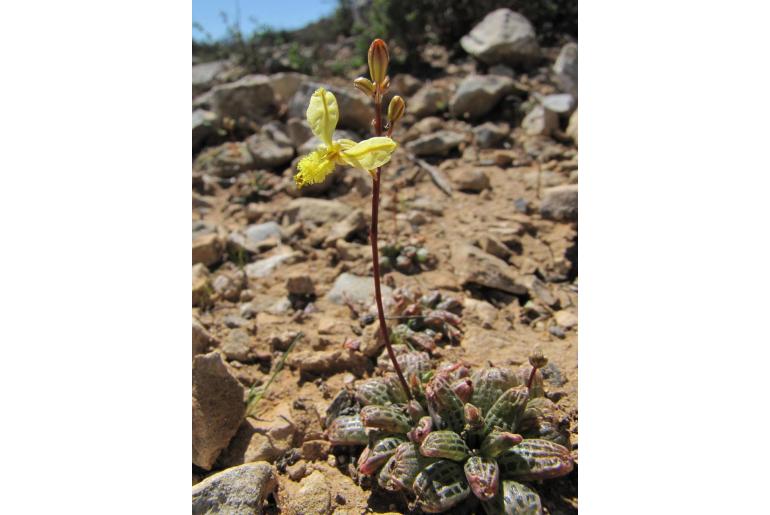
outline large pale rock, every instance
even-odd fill
[[[374,295],[374,283],[372,277],[366,277],[358,276],[348,273],[342,273],[335,281],[331,289],[326,295],[326,299],[336,304],[344,304],[346,299],[358,303],[362,303],[368,305],[373,301]],[[392,296],[392,289],[384,285],[380,285],[383,298]]]
[[[373,108],[359,92],[352,88],[343,88],[315,82],[306,82],[300,86],[289,104],[288,116],[305,119],[308,105],[312,94],[319,88],[323,87],[334,94],[339,106],[340,116],[338,127],[369,133],[371,129],[371,121],[373,117]]]
[[[555,94],[547,95],[542,98],[541,102],[544,108],[555,113],[560,116],[567,117],[573,112],[576,107],[576,102],[574,96],[568,93],[564,93],[560,94]]]
[[[539,57],[539,49],[534,28],[528,20],[522,15],[506,8],[502,8],[491,12],[465,36],[460,41],[461,45],[465,51],[482,61],[490,65],[501,64],[527,64]]]
[[[406,148],[417,156],[445,156],[452,150],[458,147],[465,139],[465,134],[448,130],[442,130],[437,132],[420,137],[406,144]]]
[[[252,121],[261,119],[275,111],[274,94],[271,84],[270,78],[264,75],[249,75],[234,82],[215,86],[211,91],[207,100],[213,110],[221,117],[229,117],[237,120],[242,116]]]
[[[446,110],[448,106],[450,98],[450,94],[448,90],[433,84],[427,84],[420,89],[411,97],[407,103],[407,112],[414,115],[419,118],[429,116],[440,113]]]
[[[567,43],[562,48],[553,66],[554,80],[561,91],[572,94],[576,99],[578,95],[578,48],[576,43]]]
[[[310,198],[297,198],[290,202],[284,212],[284,214],[289,217],[290,223],[301,222],[311,222],[321,225],[342,220],[350,214],[354,209],[347,204],[333,200]]]
[[[540,206],[540,214],[545,218],[560,221],[577,221],[578,217],[578,185],[565,185],[551,188],[545,190],[543,199]]]
[[[245,411],[245,406],[243,398],[244,392],[240,383],[230,372],[219,353],[213,352],[194,357],[192,365],[192,460],[194,464],[206,470],[210,470],[222,450],[227,447],[242,421]]]
[[[262,506],[268,494],[275,491],[278,483],[275,472],[270,464],[262,462],[256,462],[234,467],[212,475],[192,487],[192,515],[226,514],[231,515],[250,515],[263,513]]]
[[[476,118],[486,115],[495,107],[506,94],[514,90],[514,82],[511,78],[495,75],[472,75],[463,80],[450,101],[450,111],[455,117],[465,116]]]
[[[527,288],[518,281],[511,268],[505,261],[486,253],[477,247],[463,243],[457,243],[452,246],[452,253],[451,262],[456,274],[460,279],[463,285],[476,285],[496,289],[516,295],[523,295],[527,293]]]

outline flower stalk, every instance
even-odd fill
[[[378,166],[373,176],[371,223],[370,234],[375,292],[375,298],[378,314],[380,334],[386,346],[387,352],[401,384],[409,400],[413,400],[411,392],[398,363],[390,341],[382,300],[381,291],[378,240],[378,221],[381,173],[382,168]],[[381,137],[383,133],[382,114],[382,106],[383,86],[389,84],[389,80],[386,75],[389,55],[386,44],[380,39],[376,39],[372,44],[369,51],[369,66],[375,89],[374,100],[375,110],[374,127],[375,137]],[[389,120],[388,137],[391,135],[395,120]],[[404,109],[402,105],[398,118],[402,117]]]

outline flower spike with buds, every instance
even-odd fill
[[[347,165],[370,172],[387,163],[398,144],[388,137],[374,137],[358,143],[348,139],[333,140],[333,134],[339,118],[339,107],[333,94],[320,87],[312,96],[306,113],[308,122],[312,131],[323,142],[317,149],[302,158],[298,164],[299,173],[295,175],[296,184],[300,188],[306,185],[321,183],[334,169],[335,165]]]

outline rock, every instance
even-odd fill
[[[341,260],[346,261],[355,261],[362,259],[371,255],[371,249],[368,245],[364,245],[348,242],[343,239],[338,239],[335,243],[335,247]]]
[[[228,444],[236,432],[245,414],[244,393],[243,388],[237,379],[231,374],[218,352],[212,352],[194,357],[192,365],[192,455],[194,464],[206,470],[210,470],[220,453]]]
[[[301,452],[304,459],[308,461],[325,460],[330,451],[331,445],[329,441],[323,440],[311,440],[303,442]]]
[[[517,277],[513,275],[511,268],[505,261],[484,252],[480,249],[471,245],[460,243],[452,245],[451,264],[463,285],[477,285],[499,290],[516,295],[525,295],[527,291],[526,287],[519,283]]]
[[[206,266],[210,266],[220,262],[222,255],[222,245],[217,234],[205,234],[194,239],[192,243],[192,264],[202,263]]]
[[[289,217],[289,223],[302,222],[312,222],[321,225],[342,220],[352,212],[353,208],[346,204],[338,201],[332,200],[309,198],[297,198],[288,203],[288,207],[284,210],[283,214]]]
[[[391,82],[390,91],[403,97],[407,97],[418,91],[422,87],[423,82],[411,75],[402,73],[394,76]]]
[[[452,150],[458,147],[460,143],[464,142],[465,138],[464,134],[458,132],[446,130],[442,130],[435,133],[423,136],[406,144],[406,148],[417,156],[445,156]]]
[[[226,513],[230,515],[250,515],[263,513],[262,506],[267,496],[276,490],[278,482],[272,466],[267,463],[261,462],[246,464],[228,469],[210,476],[192,487],[192,515],[206,515],[218,513]]]
[[[491,329],[497,319],[497,310],[494,306],[487,302],[482,300],[478,300],[468,297],[463,302],[463,317],[464,321],[480,322],[483,328],[487,329]]]
[[[507,123],[501,123],[487,122],[483,124],[473,128],[473,130],[475,141],[479,148],[493,148],[511,134],[510,127]]]
[[[493,75],[497,75],[511,78],[511,79],[515,78],[515,73],[513,69],[508,66],[504,65],[494,65],[489,68],[488,73]]]
[[[203,327],[199,321],[194,318],[192,320],[192,355],[193,359],[200,354],[204,354],[214,347],[218,346],[219,342]]]
[[[217,119],[217,115],[213,112],[201,109],[197,109],[192,112],[192,146],[194,153],[207,144],[207,142],[217,137],[217,130],[215,126]]]
[[[565,93],[561,94],[557,94],[547,95],[541,99],[541,103],[546,110],[551,111],[560,116],[569,116],[574,110],[576,106],[576,102],[574,97],[570,94]]]
[[[343,88],[315,82],[306,82],[300,86],[289,104],[288,116],[305,119],[309,101],[312,95],[318,88],[323,87],[334,94],[338,102],[340,117],[338,127],[351,129],[365,133],[369,133],[371,129],[371,122],[373,118],[373,108],[361,93],[351,88]]]
[[[430,222],[429,218],[422,212],[414,210],[410,210],[407,214],[407,221],[411,224],[417,226],[424,225]]]
[[[237,120],[242,116],[252,121],[260,120],[275,111],[274,94],[269,77],[262,75],[248,75],[234,82],[215,86],[210,93],[209,103],[213,111],[221,117],[229,117]]]
[[[215,84],[217,76],[227,68],[229,64],[227,60],[218,60],[205,63],[192,65],[192,83],[193,95],[195,96],[209,89]]]
[[[578,185],[565,185],[546,189],[540,207],[540,214],[545,218],[558,221],[577,221],[578,217]]]
[[[251,245],[255,245],[271,238],[275,238],[279,241],[283,240],[283,234],[280,226],[275,221],[269,221],[264,223],[248,225],[244,233],[246,242]]]
[[[485,172],[477,168],[467,167],[461,167],[453,169],[450,173],[454,184],[460,191],[478,193],[490,187],[490,182],[488,177]]]
[[[488,235],[484,235],[477,242],[479,247],[485,252],[506,261],[511,257],[512,253],[506,245],[496,237]]]
[[[334,224],[328,234],[324,241],[327,247],[335,246],[337,240],[342,239],[346,240],[353,235],[357,233],[361,233],[366,234],[368,226],[366,217],[361,209],[355,209],[341,221]]]
[[[270,355],[265,350],[261,352],[255,338],[243,329],[233,329],[225,337],[221,347],[222,352],[224,352],[228,360],[235,360],[245,364]]]
[[[212,284],[213,290],[223,298],[229,301],[234,302],[239,300],[241,291],[246,285],[245,275],[240,271],[233,270],[221,273],[216,276]]]
[[[298,481],[307,475],[307,464],[303,461],[301,461],[287,467],[287,474],[292,481]]]
[[[300,482],[301,487],[295,495],[291,495],[287,500],[286,507],[286,512],[290,515],[326,515],[331,513],[331,487],[324,475],[321,471],[316,470]]]
[[[345,299],[357,303],[361,303],[368,306],[373,300],[374,296],[374,285],[373,278],[357,276],[349,273],[343,273],[338,276],[329,292],[326,295],[326,299],[336,304],[341,305],[345,304]],[[381,291],[383,298],[392,296],[392,289],[385,285],[381,285]]]
[[[491,12],[465,36],[460,41],[461,45],[464,50],[478,59],[490,65],[501,64],[530,64],[539,57],[539,49],[534,28],[528,20],[520,14],[504,7]]]
[[[243,172],[253,169],[255,165],[253,157],[246,144],[242,142],[236,143],[231,142],[207,149],[197,156],[193,164],[193,169],[195,170],[222,178],[227,178],[234,177]]]
[[[315,150],[323,142],[317,137],[311,134],[311,138],[305,141],[298,147],[298,155],[305,155]],[[343,130],[337,130],[334,134],[334,139],[350,139],[354,141],[360,140],[359,136],[351,131]]]
[[[289,294],[294,295],[315,295],[315,287],[312,278],[306,274],[294,274],[287,279],[286,288]]]
[[[427,84],[420,89],[416,94],[411,97],[407,103],[407,113],[412,114],[420,118],[440,113],[446,110],[449,103],[450,94],[448,90],[433,84]]]
[[[302,373],[321,374],[331,374],[344,371],[352,373],[358,376],[362,375],[366,370],[369,364],[368,358],[359,352],[345,348],[322,351],[317,350],[294,352],[290,355],[287,361],[291,366],[299,369]]]
[[[287,122],[287,129],[288,135],[294,147],[299,148],[303,143],[307,142],[314,137],[310,126],[304,118],[290,118]]]
[[[436,201],[426,197],[417,197],[408,203],[411,208],[423,211],[439,216],[443,215],[444,208],[440,203]]]
[[[568,330],[578,325],[578,318],[576,314],[572,311],[568,310],[561,310],[554,313],[554,319],[558,325]]]
[[[253,158],[256,167],[266,169],[274,169],[288,164],[294,158],[294,150],[291,140],[276,127],[271,127],[263,130],[258,134],[251,135],[245,142]]]
[[[537,135],[548,136],[558,127],[558,114],[546,109],[541,105],[536,105],[525,117],[522,122],[522,127],[526,133],[533,136]]]
[[[310,78],[306,75],[294,72],[280,72],[269,76],[270,85],[274,93],[277,102],[289,102],[297,92],[303,82],[308,81]]]
[[[558,303],[558,299],[553,294],[545,283],[534,274],[527,274],[519,278],[519,282],[527,287],[530,297],[539,301],[544,305],[554,308]]]
[[[301,255],[296,252],[287,251],[254,262],[244,267],[245,272],[250,279],[266,277],[272,273],[279,265],[295,260]]]
[[[296,431],[294,423],[287,418],[276,417],[271,421],[259,421],[249,418],[243,421],[227,449],[223,451],[217,463],[218,466],[229,467],[251,462],[264,461],[272,463],[291,450]]]
[[[566,131],[567,135],[574,140],[576,145],[578,144],[578,110],[575,111],[570,118]]]
[[[208,303],[211,291],[211,286],[209,280],[209,271],[203,263],[199,263],[192,266],[192,307],[207,305]]]
[[[567,43],[562,48],[553,66],[554,80],[561,91],[572,94],[574,97],[578,97],[578,48],[576,43]]]
[[[513,79],[496,75],[471,75],[463,80],[450,101],[450,113],[457,117],[466,116],[472,118],[478,118],[488,113],[498,104],[505,94],[513,91],[514,87]]]

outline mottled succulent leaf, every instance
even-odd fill
[[[524,386],[519,386],[508,389],[501,395],[484,416],[483,434],[487,435],[494,429],[498,429],[504,431],[515,431],[517,426],[518,420],[525,410],[528,399],[528,389]]]
[[[435,429],[448,429],[458,433],[462,432],[465,424],[463,403],[452,390],[447,373],[437,373],[428,384],[426,388],[426,398],[429,412],[434,422]]]
[[[496,458],[500,467],[501,477],[506,479],[527,480],[537,480],[554,478],[566,475],[572,471],[574,463],[569,450],[563,446],[548,440],[538,439],[527,439],[501,454]]]
[[[356,396],[360,403],[365,406],[370,405],[384,405],[392,402],[391,399],[388,385],[383,378],[373,378],[359,383],[356,388]]]
[[[413,442],[417,444],[421,444],[429,433],[432,431],[432,420],[429,416],[425,416],[420,419],[413,429],[409,431],[407,435],[409,439]]]
[[[405,439],[394,436],[386,436],[378,439],[373,445],[367,447],[362,456],[363,460],[359,459],[359,472],[365,475],[371,475],[381,466],[394,454],[396,449]]]
[[[342,416],[338,417],[332,422],[327,431],[329,441],[334,445],[364,445],[368,443],[368,437],[364,426],[362,420],[359,415],[352,415],[350,416]]]
[[[390,481],[396,486],[401,489],[412,491],[414,481],[420,471],[437,460],[422,456],[419,451],[419,446],[411,442],[405,442],[398,446],[394,455],[392,469],[390,473]]]
[[[473,385],[473,393],[471,399],[471,403],[481,409],[483,413],[487,413],[498,398],[507,390],[515,386],[522,385],[517,376],[513,371],[503,368],[491,367],[479,370],[473,373],[471,377]]]
[[[469,454],[469,450],[465,442],[460,435],[452,431],[444,430],[431,432],[427,435],[420,446],[420,451],[423,456],[435,458],[443,458],[455,461],[463,461]]]
[[[520,443],[523,439],[521,435],[508,432],[503,432],[494,430],[489,434],[488,434],[482,442],[480,449],[481,454],[487,457],[493,458],[498,456],[503,452]]]
[[[355,395],[350,391],[346,389],[341,389],[330,405],[327,409],[324,422],[327,429],[337,417],[344,415],[351,415],[356,413],[358,409],[357,407]]]
[[[418,474],[414,482],[414,492],[416,496],[416,504],[424,511],[430,513],[438,513],[448,510],[468,497],[470,489],[466,481],[462,466],[449,460],[440,460],[427,467]]]
[[[373,405],[363,407],[359,415],[365,427],[374,428],[394,433],[407,433],[412,427],[411,422],[406,414],[398,408],[393,406]]]
[[[379,486],[388,491],[394,492],[401,489],[400,485],[393,482],[392,477],[395,465],[395,455],[392,455],[381,469],[378,475],[378,482]]]
[[[540,498],[538,494],[527,486],[512,480],[502,480],[499,495],[490,501],[481,503],[487,515],[542,515],[542,508]]]
[[[464,472],[469,485],[476,496],[482,501],[487,501],[493,498],[498,493],[499,481],[499,468],[496,460],[477,456],[472,456],[464,463]]]

